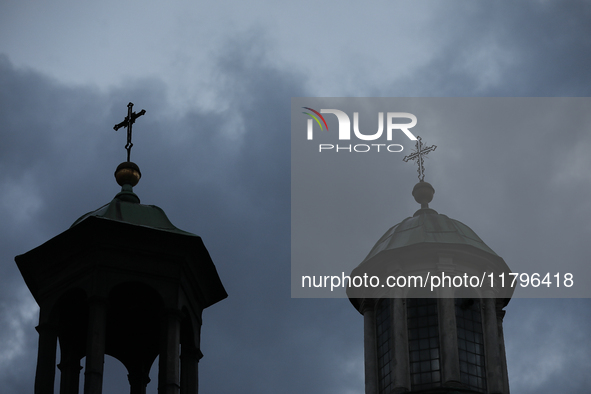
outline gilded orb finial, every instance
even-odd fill
[[[139,168],[136,163],[130,162],[124,162],[119,164],[114,174],[118,184],[121,186],[126,185],[135,186],[139,181],[141,177],[141,173]]]

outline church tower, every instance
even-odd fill
[[[139,166],[129,161],[131,145],[131,124],[146,111],[132,114],[130,102],[128,118],[114,128],[128,127],[128,162],[118,165],[115,176],[121,190],[109,203],[80,217],[70,228],[37,248],[14,258],[29,289],[40,307],[38,359],[34,386],[36,394],[52,394],[54,390],[57,342],[60,349],[60,394],[78,394],[82,358],[86,357],[84,376],[84,394],[102,394],[104,355],[111,355],[127,368],[131,394],[144,394],[150,381],[149,374],[153,362],[159,356],[158,390],[159,394],[196,394],[198,390],[198,363],[202,355],[200,348],[202,310],[228,297],[211,258],[200,237],[176,228],[158,206],[141,204],[133,189],[141,177]]]
[[[439,394],[466,393],[509,394],[509,388],[502,323],[505,313],[503,309],[510,300],[513,290],[489,285],[489,280],[510,271],[504,260],[491,249],[466,225],[428,208],[434,194],[433,186],[423,180],[422,158],[419,154],[419,183],[415,185],[412,194],[421,207],[410,217],[388,230],[376,244],[361,264],[352,271],[351,276],[377,276],[383,284],[390,277],[390,286],[369,289],[349,287],[347,293],[352,304],[364,317],[365,394],[387,394],[410,393]],[[421,152],[420,139],[417,143],[417,152]],[[450,281],[437,282],[440,277]],[[482,287],[475,277],[485,283]],[[432,291],[431,284],[439,284]]]

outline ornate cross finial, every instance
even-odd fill
[[[410,160],[417,160],[418,166],[418,177],[421,182],[425,181],[424,180],[424,165],[423,156],[435,150],[437,146],[433,145],[429,147],[424,147],[420,136],[417,136],[416,149],[413,153],[403,158],[404,161],[407,162]]]
[[[144,115],[146,111],[143,109],[138,113],[132,112],[132,108],[134,104],[130,102],[127,106],[128,108],[128,114],[124,121],[114,126],[114,130],[118,131],[117,130],[122,127],[127,127],[127,143],[125,147],[127,151],[127,162],[130,162],[130,152],[133,145],[131,141],[132,135],[132,125],[138,117]]]

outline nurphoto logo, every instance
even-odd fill
[[[314,120],[321,131],[329,132],[326,120],[322,114],[333,114],[337,117],[338,123],[338,140],[341,141],[351,140],[351,122],[349,117],[345,112],[335,109],[320,109],[320,112],[309,107],[301,107],[311,112],[302,112],[310,117],[307,121],[307,140],[314,140]],[[386,141],[392,141],[394,130],[401,130],[412,142],[418,139],[408,130],[417,124],[417,120],[416,116],[410,113],[402,112],[387,112],[386,117]],[[340,144],[319,144],[319,152],[328,151],[340,152],[340,151],[365,153],[374,150],[378,152],[382,151],[393,152],[402,152],[403,146],[399,144],[390,144],[382,143],[338,145]],[[363,134],[359,129],[359,112],[353,112],[353,133],[356,138],[363,141],[375,141],[382,137],[384,130],[384,112],[378,112],[378,131],[372,134]],[[411,121],[399,123],[399,119],[406,119]]]

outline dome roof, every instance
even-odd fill
[[[485,274],[510,272],[509,268],[502,258],[486,245],[474,231],[461,222],[439,213],[427,206],[434,196],[433,186],[421,180],[413,189],[413,197],[422,206],[414,215],[391,227],[377,242],[363,261],[351,273],[351,277],[359,277],[376,276],[380,278],[389,278],[410,275],[415,278],[422,277],[426,281],[431,277],[442,275],[464,277],[468,275],[471,281],[473,276],[480,277]],[[361,312],[362,299],[378,299],[384,297],[395,298],[408,295],[404,289],[415,289],[424,295],[431,297],[443,294],[437,292],[439,285],[423,286],[422,281],[418,284],[390,286],[358,285],[348,286],[347,291],[348,297],[357,310]],[[505,299],[505,306],[512,295],[514,287],[503,287],[481,286],[487,282],[482,281],[478,291],[492,291],[492,297]],[[459,287],[454,283],[453,287]]]
[[[405,219],[387,231],[371,250],[363,262],[366,262],[382,252],[419,244],[430,244],[468,245],[494,256],[499,257],[492,249],[488,247],[472,229],[461,222],[447,217],[430,208],[428,204],[431,200],[435,191],[431,185],[425,182],[419,182],[413,190],[413,194],[421,207],[413,216]]]
[[[197,235],[176,228],[170,221],[162,209],[156,206],[140,204],[140,199],[133,191],[131,185],[125,184],[122,188],[121,192],[116,195],[112,201],[97,209],[82,216],[73,223],[71,228],[77,225],[89,217],[94,217],[122,222],[185,235],[195,236]]]

